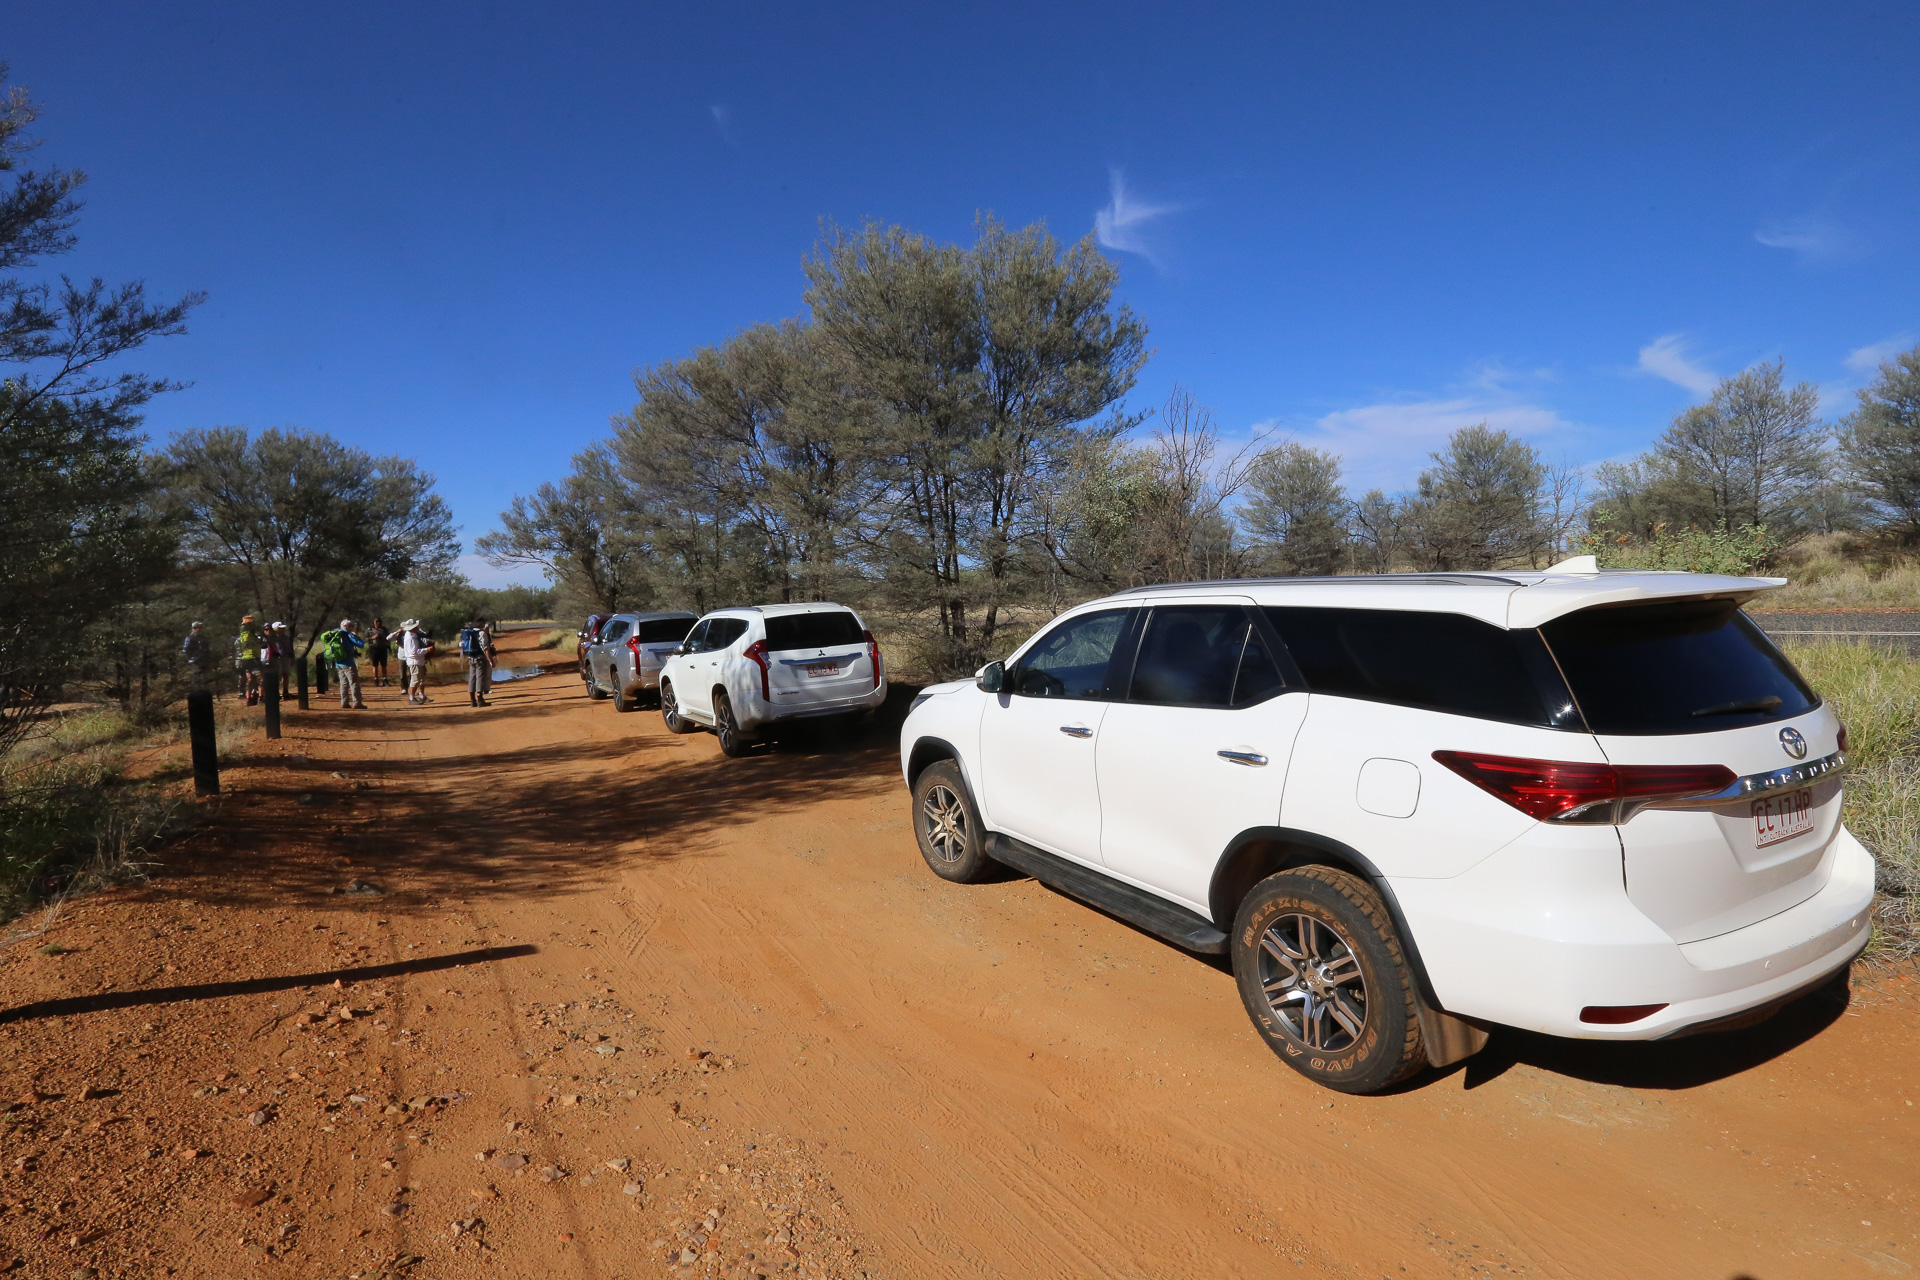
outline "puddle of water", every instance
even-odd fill
[[[493,682],[498,683],[514,680],[530,679],[541,675],[543,670],[538,666],[511,667],[501,667],[497,666],[493,669],[491,677]]]

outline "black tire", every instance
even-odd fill
[[[730,700],[724,692],[716,690],[714,694],[714,710],[715,730],[723,754],[731,759],[748,755],[754,741],[739,728],[732,709]]]
[[[633,711],[637,705],[636,701],[628,698],[622,688],[617,683],[612,695],[614,709],[620,713],[625,713]]]
[[[607,697],[607,693],[600,685],[595,675],[589,672],[586,681],[586,690],[589,700],[603,700]]]
[[[941,760],[927,766],[916,778],[912,791],[912,815],[917,844],[929,868],[944,879],[963,884],[979,883],[995,876],[998,867],[985,850],[985,832],[958,765],[951,760]]]
[[[669,683],[663,681],[660,687],[661,706],[664,724],[668,731],[675,734],[689,734],[697,731],[700,726],[679,713],[677,703]]]
[[[1390,917],[1374,888],[1353,875],[1327,867],[1309,866],[1271,876],[1256,885],[1239,907],[1229,948],[1243,1005],[1271,1049],[1296,1071],[1327,1088],[1354,1094],[1376,1093],[1412,1076],[1426,1065],[1412,978]]]

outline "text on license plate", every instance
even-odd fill
[[[1755,800],[1751,806],[1755,827],[1755,848],[1762,847],[1809,832],[1813,829],[1812,794],[1808,789],[1787,794]]]
[[[840,671],[837,663],[827,662],[808,664],[805,669],[807,677],[824,677],[836,675]]]

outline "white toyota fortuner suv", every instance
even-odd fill
[[[1072,609],[975,679],[927,688],[904,721],[901,748],[920,851],[937,875],[973,883],[1004,863],[1194,951],[1229,954],[1243,1002],[1270,1047],[1303,1075],[1343,1092],[1370,1092],[1478,1051],[1495,1023],[1567,1037],[1644,1040],[1750,1024],[1846,967],[1868,941],[1873,859],[1840,822],[1846,729],[1739,606],[1785,580],[1597,569],[1584,557],[1543,572],[1456,573],[1202,583],[1138,589]]]
[[[696,623],[664,665],[658,680],[665,727],[678,734],[712,727],[726,756],[742,755],[778,721],[860,716],[885,702],[887,686],[879,643],[853,610],[831,602],[731,607],[710,612]]]

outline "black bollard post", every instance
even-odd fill
[[[281,735],[281,711],[279,674],[276,670],[269,668],[263,690],[264,698],[264,714],[266,735],[267,739],[279,739]]]
[[[327,691],[327,662],[323,659],[314,663],[315,691],[317,695],[324,696]]]
[[[189,693],[187,700],[191,756],[197,795],[219,794],[220,789],[213,696],[209,690],[197,690]]]
[[[308,662],[307,656],[301,656],[296,659],[297,685],[297,704],[300,710],[304,711],[309,709]]]

